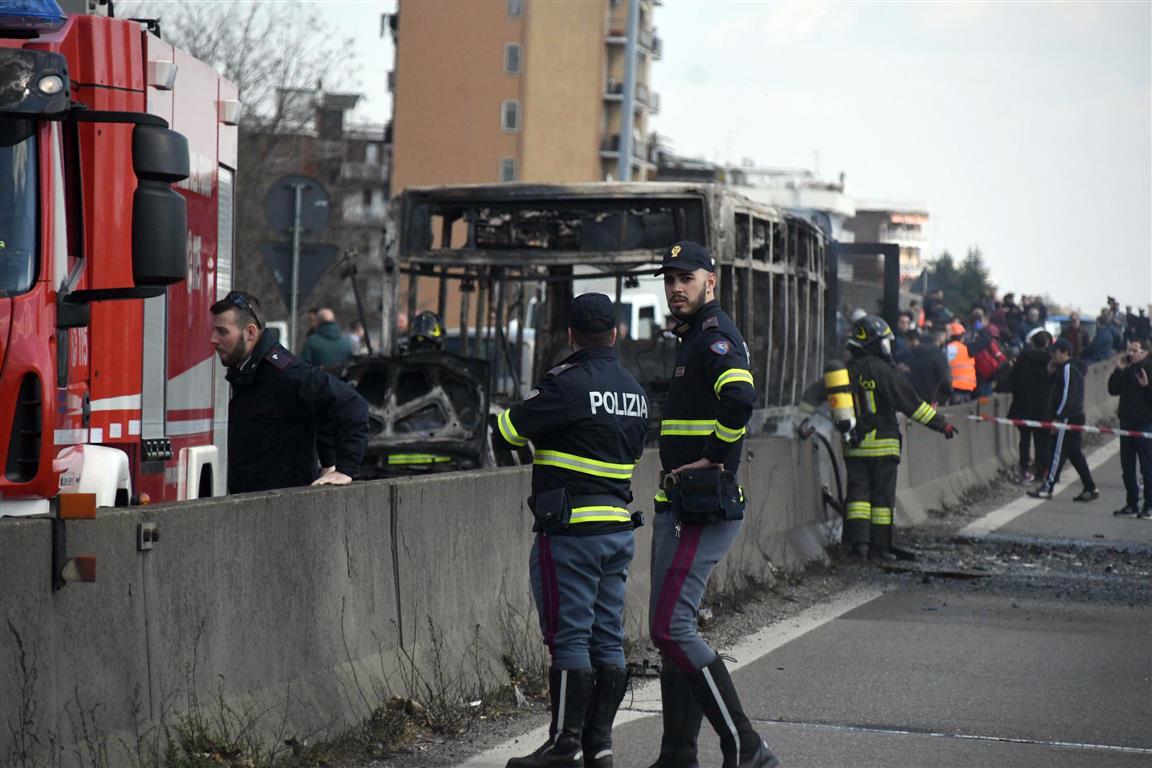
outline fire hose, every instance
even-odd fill
[[[967,415],[968,420],[1006,424],[1015,426],[1056,430],[1065,430],[1089,433],[1110,434],[1126,437],[1152,439],[1152,432],[1144,432],[1106,427],[1087,425],[1078,425],[1059,422],[1043,421],[997,417],[989,415]]]

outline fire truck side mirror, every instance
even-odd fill
[[[168,128],[155,125],[140,124],[135,126],[133,134],[133,165],[138,184],[133,200],[132,237],[133,277],[136,286],[167,286],[187,278],[187,210],[185,198],[170,185],[189,177],[189,151],[186,137]]]

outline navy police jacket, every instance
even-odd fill
[[[722,464],[732,472],[739,466],[742,440],[756,400],[747,347],[741,333],[715,300],[704,305],[690,320],[680,324],[673,331],[681,340],[669,393],[669,401],[660,426],[660,456],[663,469],[668,471],[703,458]]]
[[[233,388],[229,408],[228,453],[228,492],[237,493],[309,485],[319,476],[321,466],[335,466],[338,471],[354,477],[363,458],[368,436],[368,407],[366,401],[351,386],[335,377],[296,358],[277,342],[275,334],[264,332],[243,367],[229,369],[226,376]]]
[[[588,533],[631,528],[630,515],[626,505],[632,501],[630,482],[634,468],[643,451],[649,406],[643,387],[620,364],[612,347],[590,347],[577,351],[548,372],[524,400],[500,414],[493,435],[495,441],[519,448],[532,441],[535,451],[531,486],[534,493],[566,487],[572,508],[570,533]]]

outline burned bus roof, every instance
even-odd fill
[[[546,184],[527,182],[513,182],[498,184],[470,184],[447,186],[410,187],[401,192],[403,196],[431,201],[462,204],[475,203],[551,201],[592,199],[675,198],[693,197],[709,199],[726,198],[743,207],[753,208],[763,212],[769,217],[783,217],[787,215],[784,211],[749,198],[724,185],[713,183],[669,182],[594,182],[571,184]]]

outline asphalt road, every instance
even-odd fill
[[[1063,768],[1152,766],[1152,576],[1127,562],[1114,571],[1110,559],[1122,560],[1125,548],[1145,564],[1152,549],[1152,521],[1113,518],[1111,511],[1123,505],[1119,466],[1113,443],[1097,450],[1094,472],[1103,497],[1089,504],[1071,502],[1081,486],[1068,467],[1064,489],[1050,502],[1013,501],[965,530],[989,542],[1026,542],[1031,549],[1064,548],[1067,568],[1040,567],[961,575],[941,571],[877,572],[834,602],[765,630],[726,652],[737,659],[734,677],[750,717],[788,768],[821,768],[882,766]],[[626,699],[615,729],[617,767],[642,768],[653,761],[660,739],[659,692],[650,684]],[[470,768],[502,767],[509,756],[528,752],[544,740],[539,729],[463,763]],[[706,722],[702,734],[701,765],[707,768],[721,764],[717,742]],[[1094,552],[1093,559],[1076,557],[1081,548]]]

